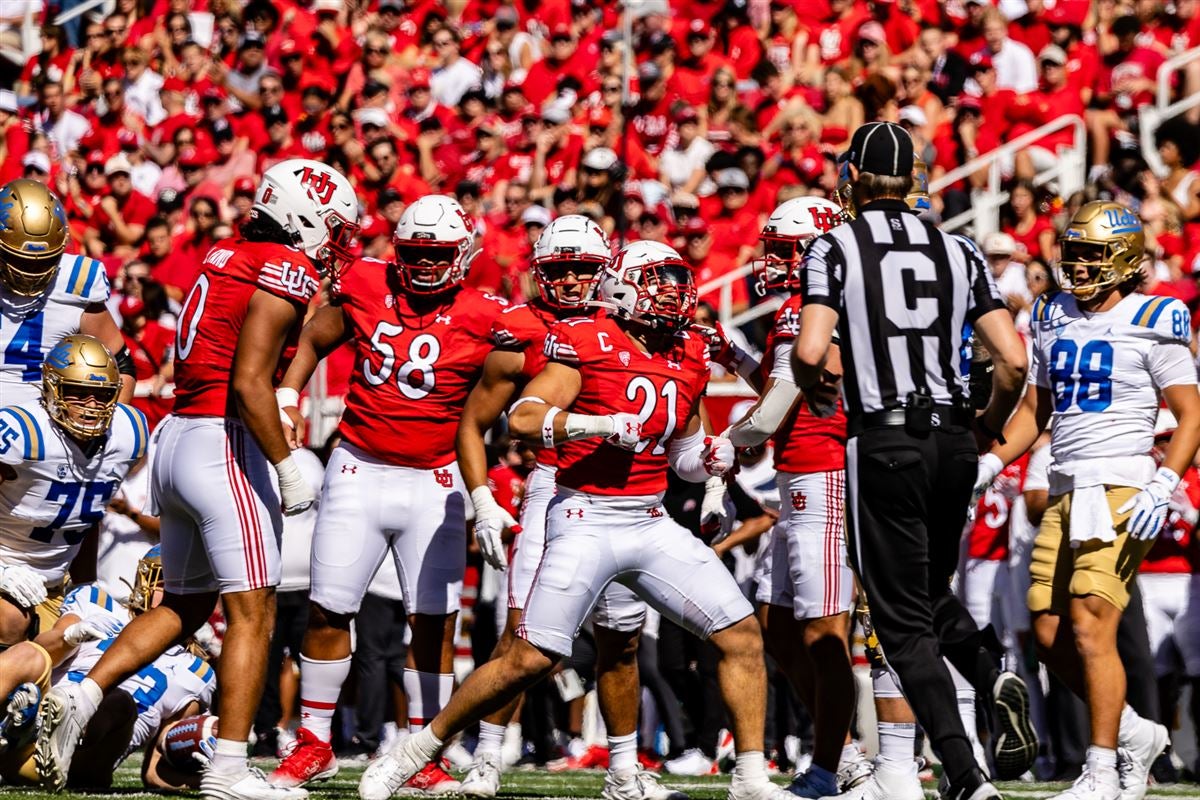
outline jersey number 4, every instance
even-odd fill
[[[47,503],[62,502],[54,520],[48,525],[36,528],[31,532],[30,537],[37,541],[45,543],[51,542],[56,531],[67,523],[82,495],[78,518],[86,527],[65,532],[64,539],[68,545],[78,544],[83,538],[90,526],[100,521],[104,514],[105,509],[117,486],[117,482],[91,482],[83,484],[71,482],[52,481],[45,499]]]
[[[1081,347],[1075,341],[1059,338],[1052,347],[1050,354],[1049,375],[1055,401],[1055,412],[1064,413],[1075,403],[1082,412],[1100,412],[1108,408],[1112,401],[1112,389],[1113,349],[1111,344],[1102,340],[1088,342]]]
[[[4,350],[4,360],[6,364],[21,365],[21,379],[25,382],[41,381],[41,367],[44,355],[42,347],[43,331],[43,312],[40,310],[31,316],[23,320],[16,329]]]
[[[384,322],[379,322],[370,340],[372,352],[381,356],[382,361],[378,370],[373,367],[370,359],[364,359],[362,365],[364,378],[372,386],[381,386],[391,379],[394,371],[397,385],[401,393],[409,399],[418,400],[425,398],[433,391],[436,385],[435,363],[441,353],[441,343],[433,334],[419,334],[412,339],[408,347],[407,358],[397,370],[397,351],[390,340],[401,334],[405,330],[402,326]]]

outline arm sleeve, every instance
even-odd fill
[[[1033,452],[1028,463],[1025,479],[1022,491],[1049,490],[1048,469],[1051,463],[1051,450],[1049,442]]]
[[[669,445],[668,458],[670,465],[679,477],[686,481],[693,483],[702,483],[710,477],[704,467],[704,441],[707,435],[702,428],[690,436],[680,436],[673,439]]]
[[[807,251],[801,272],[802,278],[802,291],[805,302],[828,306],[840,311],[842,304],[842,288],[844,280],[845,261],[840,247],[831,234],[826,234],[813,241]]]
[[[784,379],[777,378],[755,408],[747,417],[730,427],[726,434],[735,447],[753,447],[763,443],[778,430],[799,397],[799,391],[792,382],[791,375]]]

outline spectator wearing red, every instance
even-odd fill
[[[209,168],[208,179],[223,188],[222,197],[227,196],[225,191],[237,177],[252,173],[256,164],[256,155],[247,148],[245,139],[235,138],[235,131],[227,118],[218,118],[211,121],[209,128],[210,136],[217,156]]]
[[[639,94],[629,112],[631,126],[645,151],[652,156],[657,156],[665,145],[670,126],[672,100],[668,97],[667,88],[661,71],[654,63],[646,62],[638,66]]]
[[[559,82],[564,76],[574,77],[582,84],[586,74],[574,60],[576,54],[578,42],[569,24],[560,24],[551,30],[550,37],[549,51],[542,60],[537,62],[530,67],[522,83],[524,93],[529,102],[539,107],[550,98],[557,93]]]
[[[100,200],[84,234],[84,241],[88,253],[94,257],[102,259],[109,256],[128,257],[140,246],[146,224],[156,213],[155,204],[149,198],[133,189],[131,178],[132,166],[124,154],[119,153],[109,159],[103,167],[109,190]]]
[[[332,142],[332,132],[330,128],[331,105],[334,86],[331,76],[314,74],[306,77],[302,85],[302,112],[294,123],[293,132],[307,158],[323,161]]]
[[[1112,137],[1116,131],[1127,131],[1132,120],[1141,106],[1153,101],[1158,69],[1165,60],[1160,53],[1137,43],[1142,26],[1136,15],[1125,15],[1113,21],[1112,34],[1116,37],[1117,45],[1115,51],[1101,57],[1099,78],[1090,116],[1092,159],[1094,164],[1093,177],[1108,166]]]
[[[572,128],[570,111],[562,103],[555,103],[543,109],[541,117],[543,128],[535,143],[534,157],[530,180],[530,197],[533,202],[540,203],[550,200],[557,185],[575,185],[577,167],[582,154],[582,139]]]
[[[255,171],[259,175],[274,164],[292,157],[301,150],[293,136],[287,112],[280,105],[265,109],[262,113],[268,141],[256,150],[257,160]]]
[[[450,121],[446,126],[448,136],[464,158],[469,157],[474,150],[475,142],[474,128],[489,114],[486,95],[481,87],[475,86],[463,94]]]
[[[94,151],[88,155],[84,164],[82,180],[69,169],[59,173],[61,177],[56,186],[64,203],[73,237],[78,242],[83,242],[85,232],[102,199],[108,191],[107,181],[104,170],[106,160],[102,152]]]
[[[1045,264],[1053,264],[1057,232],[1051,220],[1037,209],[1036,189],[1030,181],[1018,181],[1011,190],[1002,230],[1012,236],[1016,244],[1013,260],[1024,265],[1035,260]]]
[[[810,72],[817,74],[822,66],[829,66],[844,61],[851,55],[855,33],[869,17],[869,13],[852,0],[829,0],[830,15],[815,24],[813,34],[807,47],[806,61]]]
[[[492,215],[487,221],[487,230],[483,237],[480,254],[477,258],[484,273],[490,273],[501,276],[502,292],[513,289],[511,278],[528,265],[520,263],[527,258],[531,248],[524,225],[524,214],[530,208],[528,184],[520,182],[511,182],[504,187],[503,208]]]
[[[431,94],[430,73],[425,69],[412,70],[406,93],[407,103],[401,114],[401,126],[406,132],[407,138],[414,139],[418,131],[417,126],[422,120],[434,115],[438,116],[444,127],[452,123],[453,111],[435,102]]]
[[[502,137],[503,125],[497,116],[488,116],[474,128],[475,148],[466,156],[463,163],[465,179],[476,185],[483,197],[490,197],[497,184],[497,172],[505,152],[504,141]]]
[[[248,220],[250,212],[253,206],[257,188],[257,183],[254,178],[247,176],[237,177],[233,184],[229,205],[231,216],[229,222],[236,230],[243,223]]]
[[[879,22],[885,33],[885,43],[890,54],[902,62],[906,59],[900,57],[916,46],[921,26],[910,13],[898,7],[896,0],[870,0],[868,4],[873,19]]]
[[[32,94],[32,89],[35,84],[45,80],[61,82],[70,66],[73,51],[69,46],[65,29],[60,26],[47,24],[42,26],[40,30],[41,50],[27,60],[15,87],[16,91],[22,95]]]
[[[176,155],[174,140],[176,131],[193,127],[199,122],[201,116],[188,112],[185,95],[186,85],[182,79],[173,77],[165,79],[158,95],[165,114],[164,120],[152,127],[147,136],[147,148],[151,156],[159,163],[165,165],[173,161]]]
[[[1070,6],[1063,2],[1058,2],[1054,8],[1047,11],[1045,17],[1051,33],[1052,43],[1063,49],[1068,55],[1067,69],[1068,83],[1079,96],[1086,108],[1089,104],[1093,95],[1099,72],[1099,55],[1095,47],[1082,41],[1082,17],[1077,18],[1072,16]]]
[[[419,122],[419,132],[415,142],[418,170],[421,177],[436,193],[447,193],[461,179],[463,166],[461,152],[451,139],[438,116],[431,116]]]
[[[1048,44],[1039,54],[1038,59],[1041,83],[1038,91],[1026,96],[1016,98],[1012,113],[1020,122],[1012,131],[1012,138],[1061,118],[1073,115],[1083,118],[1085,114],[1084,105],[1077,92],[1068,83],[1066,66],[1069,60],[1066,52],[1056,45]],[[1036,173],[1053,167],[1060,149],[1073,146],[1074,130],[1068,127],[1044,137],[1016,154],[1016,173],[1018,177],[1032,179]]]
[[[805,78],[805,52],[810,39],[809,27],[801,21],[795,4],[789,0],[773,0],[770,4],[770,20],[765,39],[765,57],[782,73],[793,77],[798,80]]]
[[[431,193],[431,188],[419,175],[412,165],[401,165],[395,143],[391,139],[381,138],[367,147],[367,157],[362,166],[362,177],[360,184],[368,197],[390,187],[396,190],[407,204],[426,194]],[[373,210],[368,202],[367,211]]]
[[[988,0],[966,0],[966,18],[960,21],[957,30],[958,41],[955,48],[959,55],[966,59],[986,46],[983,31],[984,19],[988,10],[994,8]]]
[[[970,60],[972,76],[979,90],[978,97],[983,119],[983,140],[977,143],[977,148],[980,153],[988,152],[1008,137],[1014,123],[1017,94],[1013,90],[999,87],[997,71],[990,55],[982,51],[973,55]]]
[[[14,92],[7,90],[0,90],[0,185],[17,178],[21,177],[26,165],[23,160],[29,149],[30,136],[20,117],[17,96]],[[50,172],[49,158],[41,153],[46,162],[47,180]]]
[[[737,270],[736,260],[727,253],[715,248],[714,243],[720,234],[698,218],[692,218],[682,228],[685,245],[682,255],[693,268],[696,283],[700,288]],[[735,313],[745,310],[751,304],[745,280],[735,279],[729,284],[731,295],[731,310]],[[700,302],[705,302],[720,308],[722,291],[718,286],[699,295]]]
[[[750,204],[750,181],[745,171],[738,166],[720,170],[714,177],[720,206],[712,213],[704,215],[714,239],[713,250],[718,253],[727,256],[738,266],[748,262],[754,251],[760,226],[758,210]]]
[[[132,404],[145,414],[151,431],[172,410],[173,399],[161,397],[164,386],[171,380],[173,373],[171,359],[176,331],[165,327],[155,320],[148,319],[145,302],[137,297],[125,296],[117,307],[122,320],[121,332],[127,349],[134,362],[136,386]]]

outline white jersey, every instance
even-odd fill
[[[108,434],[93,453],[87,453],[54,422],[39,402],[0,408],[0,462],[15,468],[16,478],[0,483],[0,562],[18,563],[37,571],[50,586],[61,583],[85,533],[103,517],[107,504],[134,462],[145,454],[149,436],[145,414],[131,406],[117,405]]]
[[[214,671],[208,663],[179,646],[174,646],[117,686],[132,697],[137,707],[137,716],[128,750],[132,751],[150,740],[165,719],[169,719],[194,700],[206,708],[210,705],[216,684]],[[64,600],[62,614],[94,619],[99,615],[115,629],[125,626],[130,618],[129,612],[97,586],[81,586],[71,591]],[[115,635],[109,639],[83,643],[53,671],[52,684],[81,681],[116,639]]]
[[[66,336],[79,333],[82,315],[89,305],[107,303],[110,291],[104,264],[87,256],[63,254],[56,275],[48,290],[38,298],[27,298],[11,294],[0,287],[0,402],[5,405],[34,402],[41,394],[41,366],[46,354]]]
[[[1054,407],[1051,424],[1051,494],[1071,489],[1072,478],[1109,484],[1142,486],[1154,473],[1150,453],[1161,390],[1176,385],[1197,383],[1196,369],[1189,350],[1191,327],[1188,308],[1177,299],[1132,293],[1107,312],[1082,312],[1070,292],[1062,292],[1036,300],[1032,310],[1033,355],[1029,381],[1052,392]]]

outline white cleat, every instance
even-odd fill
[[[502,756],[491,753],[485,753],[477,756],[467,775],[462,781],[460,789],[461,794],[472,797],[491,798],[497,795],[501,784]]]
[[[245,770],[227,773],[206,769],[201,777],[200,796],[206,800],[306,800],[309,792],[299,787],[288,787],[272,785],[262,771],[248,766]]]
[[[926,796],[915,771],[904,780],[894,778],[881,780],[879,773],[872,774],[866,781],[837,795],[827,796],[821,800],[925,800]]]
[[[362,775],[359,784],[359,795],[362,800],[387,800],[425,767],[426,762],[410,752],[411,736],[403,740],[391,751],[376,758],[367,768]]]
[[[836,775],[838,786],[841,792],[845,793],[849,790],[865,783],[872,775],[874,766],[862,751],[856,749],[856,757],[840,762]]]
[[[635,767],[617,772],[610,769],[606,772],[602,794],[603,800],[688,800],[687,795],[682,792],[670,789],[659,784],[657,774]]]
[[[786,788],[777,785],[764,778],[759,781],[732,781],[726,796],[728,800],[796,800],[795,795],[791,794]]]
[[[692,748],[687,750],[679,757],[664,762],[664,768],[670,775],[701,776],[716,774],[716,764],[714,760],[710,759],[698,748]]]
[[[1102,774],[1094,773],[1085,765],[1081,775],[1070,788],[1059,794],[1053,796],[1048,800],[1120,800],[1122,796],[1121,784],[1115,771]]]
[[[1121,800],[1142,800],[1147,792],[1150,771],[1154,762],[1170,743],[1170,734],[1164,725],[1148,722],[1142,728],[1146,735],[1137,737],[1118,751],[1118,766],[1121,789]]]
[[[43,699],[37,714],[38,734],[35,749],[35,765],[41,786],[53,792],[60,792],[65,787],[72,759],[90,718],[81,711],[83,689],[79,684],[65,683],[50,690]]]

